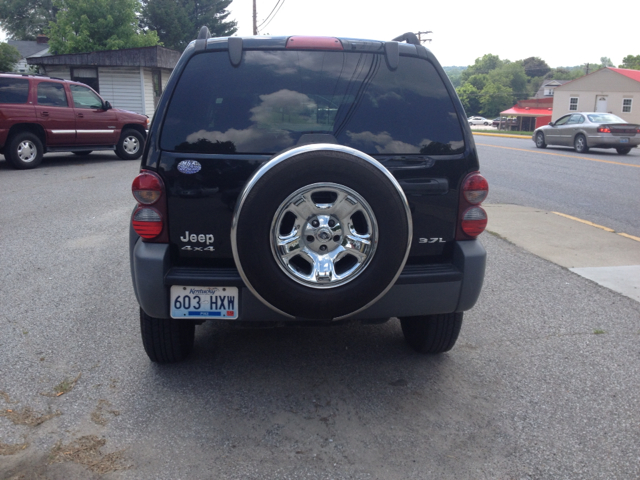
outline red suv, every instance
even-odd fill
[[[18,169],[34,168],[41,164],[43,153],[57,151],[69,151],[79,155],[85,155],[95,150],[114,150],[119,157],[126,160],[140,158],[150,120],[147,116],[114,108],[93,90],[82,83],[42,76],[0,74],[0,151],[11,166]]]

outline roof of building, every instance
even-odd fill
[[[28,59],[28,64],[49,66],[53,65],[76,66],[119,66],[152,67],[173,69],[181,55],[181,52],[158,46],[115,50],[102,51],[83,53],[55,55],[51,55]]]
[[[49,48],[48,43],[39,43],[36,41],[30,41],[8,40],[7,43],[12,46],[16,48],[19,52],[22,58],[26,58],[34,55],[41,54]]]
[[[499,113],[503,116],[509,116],[507,115],[516,116],[530,117],[551,116],[552,114],[552,108],[538,108],[520,107],[516,105],[511,108]]]
[[[640,82],[640,70],[627,69],[617,68],[610,68],[609,66],[609,69],[623,75],[636,81]]]
[[[545,95],[545,88],[550,87],[556,87],[564,84],[569,82],[569,80],[559,80],[551,79],[543,82],[539,89],[533,98],[542,98],[549,97]]]
[[[597,75],[603,72],[607,71],[611,71],[625,76],[633,80],[640,82],[640,70],[626,69],[617,68],[609,67],[605,67],[582,77],[573,80],[557,88],[564,88],[565,86],[571,83],[580,81],[581,80],[588,76]]]

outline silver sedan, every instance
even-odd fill
[[[532,138],[538,148],[544,148],[548,145],[571,146],[579,153],[587,153],[590,148],[615,148],[618,154],[625,155],[640,144],[640,125],[628,123],[624,120],[610,113],[588,112],[576,112],[561,117],[557,120],[539,128],[534,131]]]

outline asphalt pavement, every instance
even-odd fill
[[[487,274],[480,301],[465,317],[460,338],[452,352],[437,356],[420,356],[406,347],[396,318],[382,325],[317,328],[239,329],[230,324],[207,323],[196,330],[196,348],[191,358],[179,365],[161,366],[150,363],[141,346],[136,305],[129,275],[127,231],[133,200],[129,188],[139,166],[107,154],[91,154],[87,159],[68,155],[47,156],[41,169],[14,172],[0,159],[0,365],[0,478],[7,479],[424,479],[640,479],[640,325],[640,303],[573,272],[559,262],[519,245],[517,237],[498,226],[501,206],[488,206],[491,232],[480,236],[488,252]],[[551,213],[543,213],[595,230],[600,229]],[[609,239],[635,241],[608,231]]]

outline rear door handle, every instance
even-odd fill
[[[49,116],[49,112],[45,111],[43,111],[39,114],[44,117],[48,117]]]
[[[78,113],[77,116],[80,118],[84,118],[84,115],[82,113]]]

